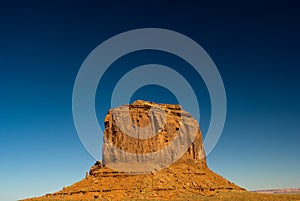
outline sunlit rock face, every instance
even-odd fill
[[[198,122],[187,112],[181,109],[180,105],[168,104],[157,104],[155,103],[138,100],[129,105],[124,105],[110,110],[105,119],[105,127],[103,148],[102,155],[103,164],[119,171],[134,173],[144,173],[161,169],[177,161],[189,161],[193,160],[201,162],[202,167],[206,166],[204,147],[202,141],[202,137]]]

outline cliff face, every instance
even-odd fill
[[[206,166],[205,153],[202,141],[202,136],[197,122],[190,114],[183,110],[179,105],[165,104],[158,104],[139,100],[130,105],[126,105],[110,110],[105,119],[105,124],[104,141],[102,151],[103,164],[119,171],[134,173],[143,173],[161,169],[179,160],[184,161],[195,160],[201,163],[204,168]]]

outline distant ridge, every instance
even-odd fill
[[[279,189],[275,189],[259,190],[255,190],[251,192],[254,192],[260,193],[273,194],[300,194],[300,188],[283,188]]]

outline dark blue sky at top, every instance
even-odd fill
[[[216,172],[240,185],[250,189],[289,187],[299,187],[300,154],[299,150],[300,136],[300,86],[299,79],[300,71],[299,48],[300,43],[299,6],[295,1],[280,2],[200,1],[196,4],[192,1],[152,1],[142,3],[138,1],[121,2],[97,1],[93,2],[75,1],[70,2],[40,1],[12,1],[0,3],[0,170],[0,200],[10,200],[52,192],[81,179],[94,161],[82,145],[76,133],[72,116],[72,90],[77,73],[82,63],[89,53],[102,42],[115,35],[132,29],[152,27],[174,30],[187,36],[199,43],[208,53],[216,64],[223,80],[227,96],[227,118],[222,136],[213,152],[208,157],[208,165]],[[173,55],[156,51],[141,51],[124,56],[115,62],[104,76],[96,95],[96,109],[100,124],[109,107],[108,103],[115,83],[129,68],[153,62],[169,66],[186,76],[196,92],[201,106],[201,126],[204,133],[209,124],[210,106],[208,93],[204,84],[199,76],[195,75],[185,62]],[[174,95],[166,90],[156,86],[140,88],[131,99],[141,98],[161,102],[176,102]]]

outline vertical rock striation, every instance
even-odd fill
[[[205,153],[202,141],[202,137],[198,123],[189,113],[181,109],[180,105],[168,104],[157,104],[155,103],[138,100],[130,105],[124,105],[110,110],[105,119],[105,124],[104,141],[102,151],[103,164],[120,171],[129,172],[139,172],[143,173],[161,169],[177,161],[183,162],[193,160],[198,161],[204,167],[206,166]]]

